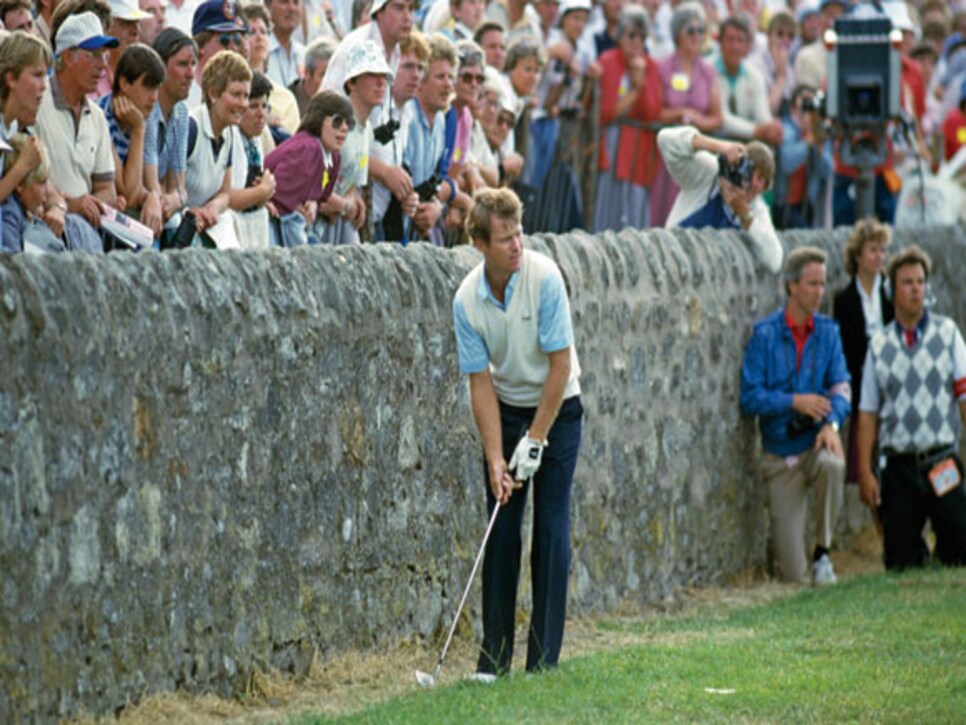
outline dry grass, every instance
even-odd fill
[[[417,689],[413,672],[418,668],[432,672],[442,641],[425,644],[405,643],[379,651],[343,654],[326,660],[316,657],[307,675],[298,679],[276,672],[256,672],[251,677],[244,695],[230,701],[211,695],[168,693],[152,696],[124,710],[118,717],[82,718],[71,721],[71,725],[193,725],[249,723],[282,723],[292,716],[304,713],[348,714]],[[600,620],[633,622],[684,612],[721,612],[770,602],[796,593],[801,587],[770,582],[759,571],[750,571],[731,577],[725,585],[684,589],[671,599],[648,607],[626,602],[616,614],[570,618],[567,623],[564,657],[574,657],[634,645],[690,635],[683,633],[655,635],[637,627],[600,627]],[[833,553],[836,569],[841,578],[881,570],[881,546],[873,529],[858,537],[854,551]],[[478,643],[460,631],[452,643],[441,678],[451,682],[475,670]],[[523,666],[526,645],[517,648],[515,666]],[[526,643],[525,625],[519,628],[516,641]]]

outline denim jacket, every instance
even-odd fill
[[[784,457],[800,454],[813,446],[820,425],[792,438],[788,437],[788,425],[793,416],[792,401],[795,393],[817,393],[830,398],[832,409],[825,422],[843,424],[851,410],[850,376],[843,352],[838,323],[825,315],[814,314],[814,327],[805,344],[800,367],[796,370],[796,349],[794,339],[785,319],[785,308],[781,309],[756,323],[743,358],[741,388],[741,407],[745,415],[758,415],[764,451]]]

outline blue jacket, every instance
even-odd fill
[[[796,371],[796,350],[794,340],[785,319],[785,308],[781,309],[756,323],[743,358],[741,388],[741,408],[746,415],[758,415],[763,447],[766,452],[785,457],[799,454],[813,447],[820,425],[792,439],[788,438],[787,427],[793,416],[792,402],[794,393],[812,393],[823,394],[831,399],[832,411],[825,422],[843,424],[851,410],[850,377],[843,352],[838,323],[825,315],[814,314],[814,327],[805,344],[800,368]]]

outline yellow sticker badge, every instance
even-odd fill
[[[671,81],[671,86],[673,90],[680,92],[687,92],[690,87],[690,79],[688,75],[680,72],[672,74]]]
[[[323,174],[322,181],[322,188],[324,189],[328,186],[329,182],[329,174],[328,169],[325,169]]]
[[[363,155],[360,159],[359,168],[361,170],[365,170],[367,167],[368,160],[368,156],[367,155]]]
[[[966,127],[961,127],[957,129],[956,134],[957,141],[962,145],[966,145]]]
[[[454,150],[453,157],[453,162],[455,163],[459,163],[461,157],[462,151],[459,147]]]

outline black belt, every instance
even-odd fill
[[[906,452],[899,452],[888,448],[883,451],[889,463],[902,464],[913,464],[917,467],[922,468],[953,455],[958,451],[955,445],[940,445],[924,451]]]

